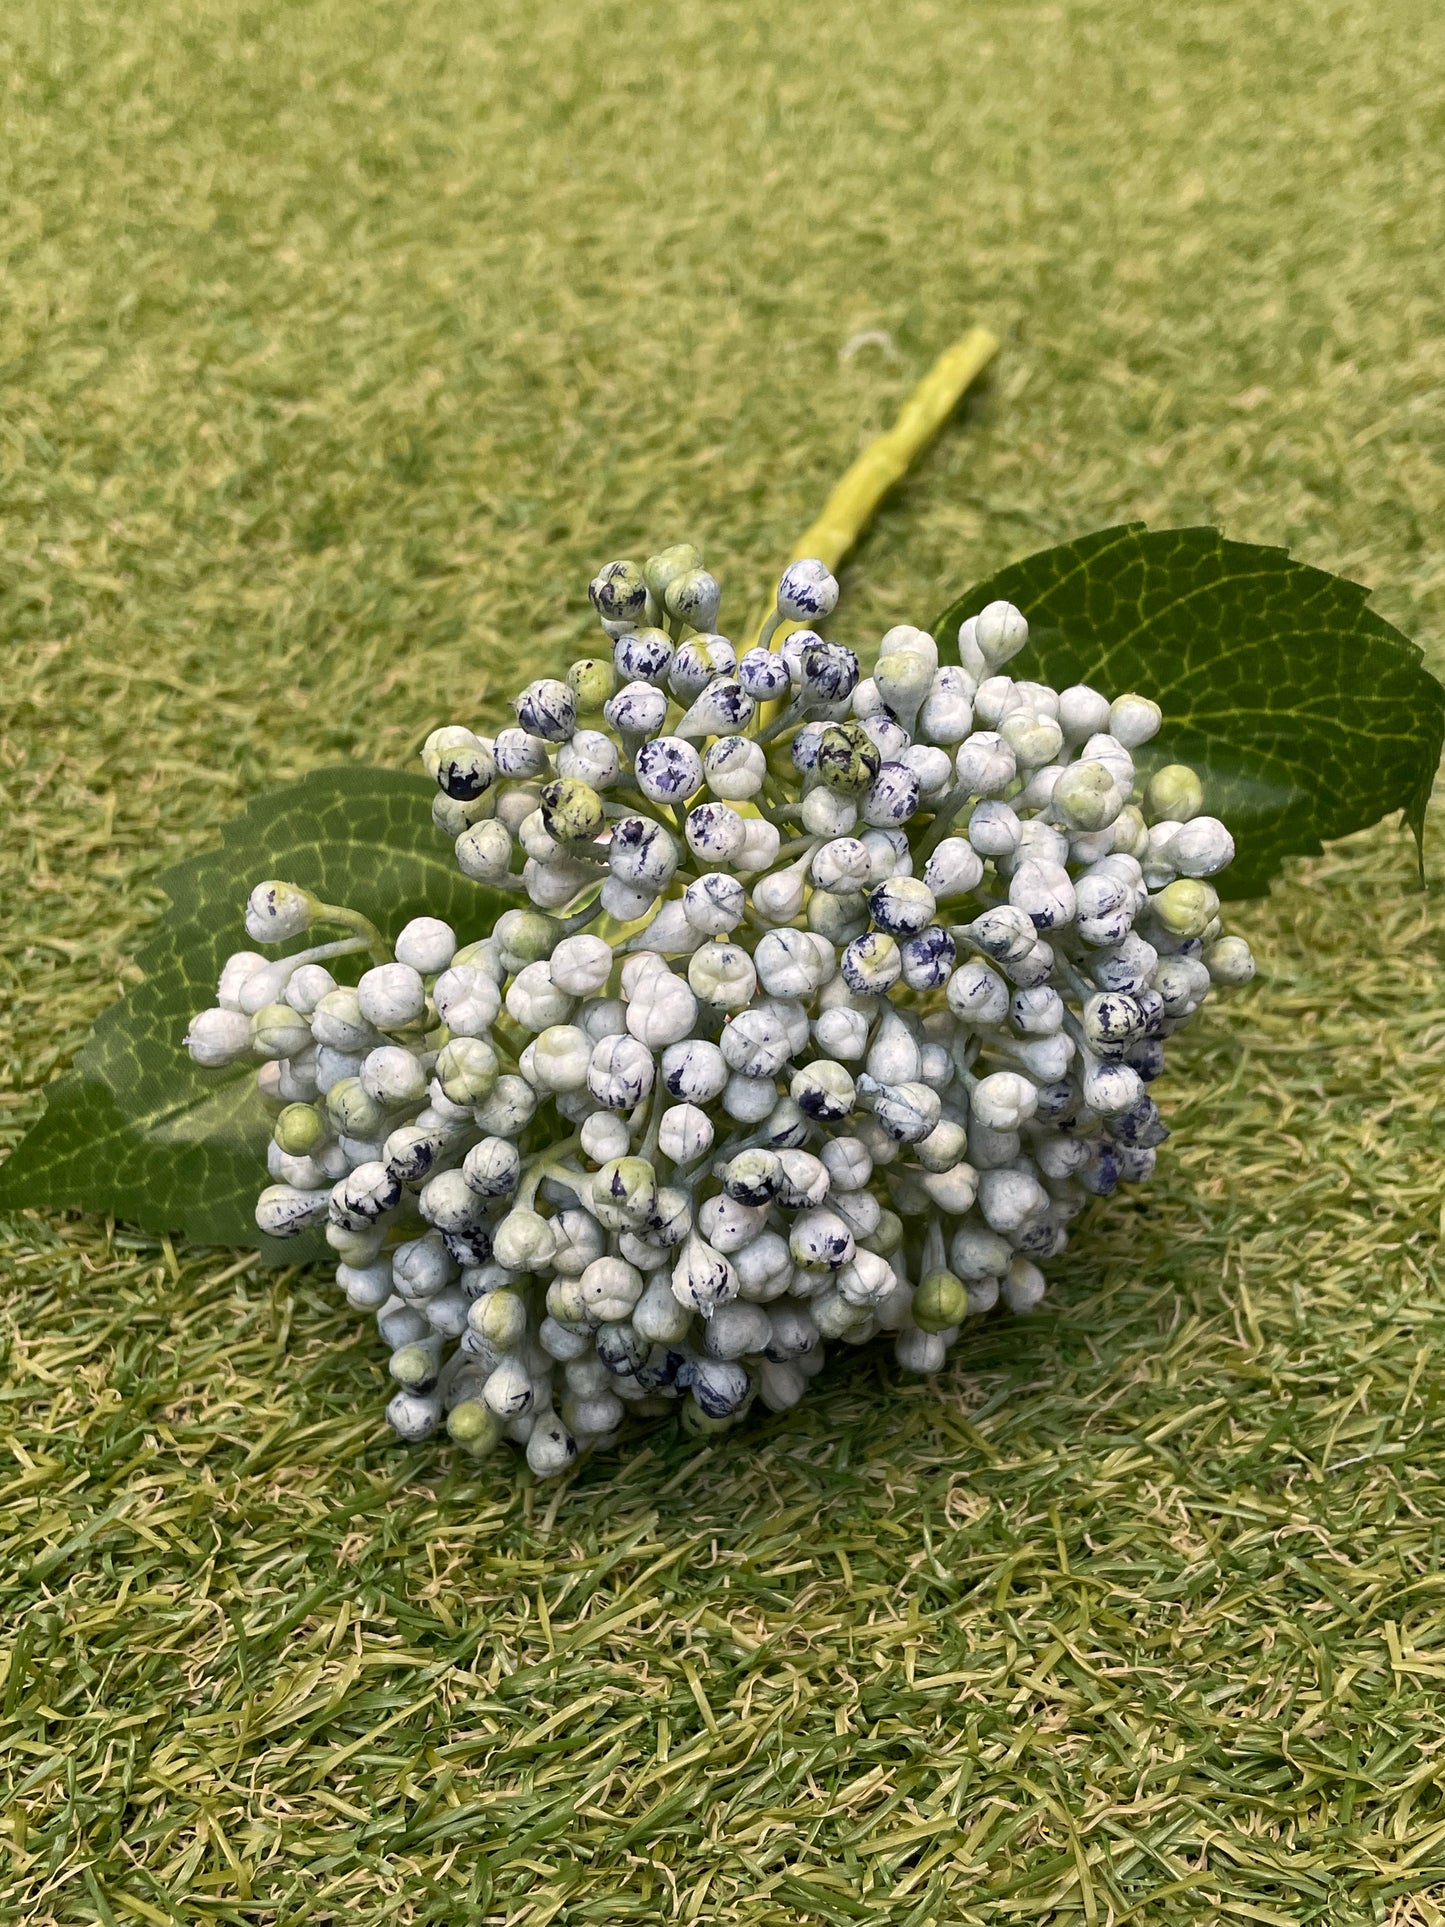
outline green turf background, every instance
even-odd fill
[[[158,900],[152,879],[267,783],[337,759],[404,764],[434,721],[489,714],[517,680],[579,653],[585,579],[605,556],[701,538],[739,624],[830,483],[950,338],[980,320],[1004,337],[996,379],[891,503],[847,572],[839,635],[862,642],[1026,551],[1116,520],[1209,521],[1359,577],[1442,667],[1445,351],[1445,15],[1425,1],[1157,4],[587,0],[128,0],[118,7],[14,0],[0,14],[1,1124],[13,1141],[98,1011],[121,990]],[[800,1413],[699,1451],[665,1435],[558,1488],[387,1443],[378,1346],[338,1314],[324,1279],[32,1215],[4,1228],[0,1920],[33,1923],[610,1923],[1393,1922],[1445,1921],[1445,1426],[1440,1173],[1445,917],[1410,889],[1411,850],[1383,829],[1298,870],[1239,916],[1267,975],[1202,1023],[1167,1101],[1177,1135],[1145,1207],[1101,1211],[1061,1269],[1048,1312],[971,1338],[941,1385],[902,1384],[876,1359],[844,1364]],[[839,361],[860,329],[892,338]]]

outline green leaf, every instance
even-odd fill
[[[1030,643],[1015,663],[1018,674],[1061,687],[1085,681],[1111,696],[1135,690],[1161,703],[1165,726],[1144,754],[1148,768],[1175,761],[1193,765],[1204,782],[1208,810],[1227,821],[1236,839],[1237,859],[1216,882],[1225,897],[1260,895],[1287,856],[1318,853],[1321,845],[1401,810],[1421,845],[1425,813],[1445,734],[1445,689],[1423,666],[1421,649],[1367,607],[1368,590],[1292,559],[1284,549],[1232,542],[1210,528],[1149,531],[1134,523],[1102,531],[1012,564],[961,598],[933,625],[943,660],[956,662],[959,623],[994,599],[1013,601],[1030,621]]]
[[[47,1089],[44,1115],[0,1170],[0,1208],[42,1206],[103,1211],[153,1232],[182,1232],[204,1243],[252,1245],[289,1263],[324,1252],[322,1233],[282,1242],[263,1237],[254,1224],[254,1201],[267,1180],[264,1160],[270,1125],[255,1089],[255,1066],[204,1072],[181,1046],[191,1015],[213,1003],[220,969],[231,951],[252,947],[242,925],[245,900],[253,883],[275,875],[367,914],[389,935],[419,913],[445,918],[465,943],[486,934],[507,900],[463,877],[429,814],[434,787],[423,778],[381,769],[349,767],[316,772],[253,803],[225,830],[221,848],[183,863],[159,877],[173,907],[136,959],[145,981],[101,1016],[70,1070]],[[310,935],[269,955],[315,941]]]

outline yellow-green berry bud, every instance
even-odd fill
[[[515,1291],[500,1289],[474,1301],[469,1311],[468,1322],[472,1330],[502,1352],[511,1352],[520,1347],[527,1334],[527,1307],[523,1296]]]
[[[1153,914],[1171,935],[1184,940],[1200,937],[1218,913],[1220,900],[1212,886],[1203,880],[1191,878],[1178,878],[1150,900]]]
[[[616,691],[616,676],[611,662],[601,658],[584,658],[573,662],[567,673],[567,682],[573,693],[579,715],[599,712]]]
[[[900,1215],[885,1207],[880,1214],[879,1220],[874,1230],[863,1242],[867,1248],[884,1257],[890,1257],[902,1247],[904,1228]]]
[[[488,937],[462,946],[453,954],[450,967],[454,968],[466,965],[477,965],[486,967],[492,956],[491,941]]]
[[[493,785],[497,773],[492,743],[471,735],[469,742],[447,746],[439,755],[435,779],[444,793],[458,801],[469,802],[479,797]]]
[[[968,1300],[966,1287],[956,1275],[945,1269],[927,1274],[913,1296],[912,1313],[915,1323],[922,1331],[937,1332],[958,1325],[967,1314]]]
[[[446,725],[433,730],[426,739],[419,754],[427,774],[433,781],[437,780],[443,760],[451,751],[471,747],[477,740],[474,732],[461,725]]]
[[[619,1231],[645,1226],[655,1212],[657,1201],[656,1173],[651,1163],[641,1158],[629,1156],[610,1161],[602,1166],[592,1179],[592,1210],[605,1227]]]
[[[358,1077],[340,1079],[326,1094],[325,1100],[328,1118],[342,1135],[363,1139],[372,1139],[382,1130],[389,1113],[366,1089]]]
[[[874,680],[884,704],[896,715],[905,728],[911,728],[921,704],[931,688],[936,665],[926,654],[910,649],[887,649],[875,666]]]
[[[485,1039],[474,1037],[452,1038],[441,1050],[436,1060],[435,1074],[443,1093],[450,1102],[469,1107],[484,1102],[495,1087],[499,1073],[499,1063],[495,1051]]]
[[[623,559],[607,563],[589,585],[589,597],[600,618],[605,622],[638,622],[644,618],[647,602],[647,585],[642,571],[635,562]]]
[[[419,1343],[402,1346],[390,1356],[389,1367],[392,1376],[405,1387],[412,1389],[427,1385],[437,1377],[437,1364],[430,1348]]]
[[[819,744],[816,768],[821,781],[831,790],[845,796],[859,796],[872,784],[881,766],[882,759],[876,746],[858,723],[828,725],[823,732]]]
[[[1121,812],[1123,801],[1111,771],[1101,762],[1083,761],[1069,766],[1062,772],[1051,794],[1054,811],[1072,828],[1085,832],[1096,831],[1115,821]]]
[[[605,811],[601,797],[592,787],[576,778],[562,778],[545,785],[541,794],[541,812],[545,831],[557,842],[566,844],[590,841],[598,835],[605,823]]]
[[[709,572],[699,567],[675,576],[667,585],[662,598],[663,606],[669,616],[699,631],[710,631],[717,617],[720,604],[720,589],[716,580]]]
[[[431,808],[432,822],[440,833],[454,839],[465,830],[480,822],[490,819],[495,813],[496,800],[494,792],[489,791],[469,801],[459,801],[439,789],[432,800]]]
[[[528,963],[548,959],[562,935],[561,927],[556,919],[537,911],[517,908],[505,911],[492,930],[499,958],[508,974],[518,972]]]
[[[500,1439],[501,1429],[497,1419],[482,1401],[469,1399],[458,1403],[448,1414],[446,1423],[449,1437],[473,1456],[480,1458],[490,1452]]]
[[[692,544],[682,543],[671,546],[648,558],[642,567],[646,586],[659,606],[663,605],[666,592],[672,582],[683,575],[703,568],[704,560],[701,551]]]
[[[699,1438],[713,1438],[726,1433],[734,1428],[739,1421],[736,1415],[713,1416],[705,1413],[693,1399],[689,1398],[683,1404],[680,1415],[680,1427],[686,1435]]]
[[[286,1004],[272,1003],[262,1007],[251,1018],[251,1039],[254,1050],[263,1057],[279,1059],[288,1058],[307,1048],[312,1042],[312,1033],[308,1020]]]
[[[1141,811],[1136,805],[1128,804],[1119,814],[1114,823],[1113,853],[1132,855],[1138,858],[1148,847],[1148,830]]]
[[[315,1106],[307,1103],[294,1102],[287,1105],[277,1118],[273,1130],[273,1138],[279,1149],[289,1156],[302,1157],[309,1155],[327,1137],[326,1126],[321,1114]]]
[[[1144,814],[1150,824],[1166,821],[1185,823],[1199,815],[1204,807],[1203,787],[1197,774],[1190,767],[1180,764],[1162,766],[1149,778],[1144,797]]]

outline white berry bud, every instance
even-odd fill
[[[516,1190],[520,1177],[520,1155],[514,1143],[500,1137],[484,1137],[468,1151],[462,1167],[464,1179],[479,1195],[486,1197],[508,1197]]]
[[[920,1082],[905,1082],[894,1085],[883,1085],[866,1074],[858,1080],[858,1093],[886,1134],[896,1142],[915,1144],[926,1138],[940,1119],[941,1101],[937,1092]]]
[[[918,718],[919,734],[932,744],[950,748],[962,741],[973,727],[973,699],[977,684],[965,669],[957,666],[946,666],[935,670]]]
[[[511,1074],[503,1074],[497,1078],[491,1092],[474,1107],[475,1120],[483,1131],[501,1136],[517,1137],[536,1113],[536,1098],[530,1087],[522,1077]]]
[[[410,1051],[400,1046],[388,1045],[370,1052],[363,1061],[361,1072],[362,1083],[367,1092],[386,1108],[393,1111],[409,1105],[420,1105],[427,1091],[428,1077],[419,1059]]]
[[[1235,853],[1234,841],[1226,826],[1216,818],[1200,815],[1177,827],[1169,843],[1168,850],[1173,867],[1182,875],[1189,878],[1201,878],[1215,875],[1232,861]]]
[[[1020,651],[1028,641],[1028,625],[1021,612],[1007,601],[995,601],[984,608],[974,620],[973,639],[981,655],[990,668],[996,670]]]
[[[493,1091],[498,1079],[499,1063],[492,1046],[482,1038],[460,1037],[451,1040],[436,1057],[434,1092],[438,1090],[451,1104],[469,1107],[484,1101]]]
[[[524,731],[552,743],[566,741],[574,732],[577,721],[574,694],[566,683],[553,679],[542,678],[530,683],[513,702],[512,706]]]
[[[938,844],[928,859],[924,872],[924,881],[939,904],[951,903],[971,894],[983,879],[983,861],[968,839],[960,837],[946,837]]]
[[[857,1246],[852,1232],[838,1213],[826,1206],[797,1214],[789,1230],[789,1249],[794,1262],[805,1271],[815,1272],[837,1271],[854,1260]]]
[[[593,1047],[585,1032],[574,1024],[551,1025],[540,1033],[530,1047],[536,1082],[540,1088],[553,1092],[574,1092],[586,1087],[589,1080],[589,1063]]]
[[[736,678],[718,677],[708,684],[694,700],[677,725],[677,734],[684,739],[733,734],[747,727],[754,715],[756,706],[754,699]]]
[[[602,939],[592,935],[582,934],[563,939],[555,948],[549,960],[551,978],[557,988],[572,997],[586,997],[603,988],[607,982],[612,968],[613,958],[611,947]]]
[[[728,1081],[729,1067],[719,1046],[707,1040],[689,1038],[665,1048],[661,1061],[663,1083],[673,1097],[705,1105],[720,1095]]]
[[[671,1287],[673,1294],[681,1305],[707,1316],[720,1304],[728,1302],[738,1295],[738,1279],[731,1263],[695,1232],[688,1237],[672,1270]]]
[[[1035,772],[1052,763],[1059,753],[1063,745],[1062,730],[1053,718],[1033,716],[1027,712],[1016,712],[1004,717],[999,724],[999,736],[1013,753],[1020,771]]]
[[[848,1303],[858,1307],[878,1305],[898,1286],[896,1275],[886,1259],[871,1251],[857,1248],[851,1261],[837,1272],[835,1283],[837,1292]]]
[[[439,919],[425,916],[409,920],[397,937],[394,952],[397,961],[411,966],[424,976],[433,975],[446,969],[457,949],[457,938],[450,925]]]
[[[777,611],[785,618],[809,623],[826,618],[836,608],[839,592],[837,581],[821,561],[809,559],[792,563],[783,573],[777,592]]]
[[[703,775],[714,797],[727,801],[747,800],[756,795],[762,787],[766,774],[766,758],[762,747],[749,737],[723,736],[711,745],[703,760]]]
[[[736,878],[722,871],[708,871],[687,886],[682,899],[684,915],[693,929],[703,936],[728,935],[743,919],[746,901],[743,886]]]
[[[627,1007],[627,1026],[631,1035],[652,1049],[660,1049],[689,1036],[697,1018],[697,1000],[687,983],[664,968],[649,976],[644,996],[632,998]]]
[[[628,1318],[642,1293],[644,1282],[640,1272],[620,1258],[603,1256],[593,1261],[581,1274],[580,1282],[582,1295],[589,1318],[601,1323],[619,1321]]]
[[[1061,865],[1031,859],[1019,864],[1010,881],[1009,903],[1029,917],[1035,929],[1045,931],[1063,928],[1073,922],[1076,906],[1074,886],[1066,869]]]
[[[266,1187],[258,1198],[254,1214],[257,1227],[269,1236],[283,1238],[297,1235],[326,1220],[333,1196],[325,1189],[301,1190],[284,1183]]]
[[[766,1202],[758,1205],[746,1204],[724,1194],[719,1194],[703,1202],[698,1214],[698,1231],[716,1251],[728,1256],[748,1244],[764,1229],[770,1208]]]
[[[1098,762],[1108,769],[1121,795],[1127,797],[1132,793],[1135,776],[1133,760],[1127,747],[1114,734],[1100,733],[1088,739],[1080,753],[1081,762]]]
[[[1108,731],[1110,724],[1110,705],[1108,699],[1088,686],[1072,685],[1059,693],[1058,718],[1067,744],[1076,745],[1095,735]]]
[[[651,800],[669,805],[684,803],[703,785],[703,762],[692,744],[675,735],[658,737],[642,745],[635,756],[634,765],[638,786]]]
[[[983,730],[970,735],[959,745],[955,765],[959,786],[968,794],[981,797],[1001,794],[1014,781],[1018,766],[1014,751],[999,734]]]
[[[821,1158],[827,1172],[833,1193],[859,1191],[868,1184],[873,1172],[873,1163],[865,1145],[857,1137],[841,1136],[827,1139],[821,1147]]]
[[[1150,740],[1157,734],[1162,722],[1162,713],[1158,704],[1149,698],[1133,694],[1128,694],[1115,699],[1110,707],[1107,731],[1127,749],[1131,750]]]
[[[872,995],[886,992],[900,978],[902,963],[898,944],[894,937],[883,931],[872,931],[849,942],[844,949],[840,961],[840,975],[850,990],[860,995]]]
[[[937,907],[936,899],[925,880],[911,877],[892,877],[874,887],[868,897],[870,913],[878,928],[896,937],[908,937],[916,934],[933,921]]]
[[[422,1017],[426,1007],[425,987],[418,971],[405,963],[393,963],[376,967],[365,972],[357,987],[357,1001],[363,1018],[380,1030],[396,1030],[408,1027]]]
[[[248,1016],[263,1003],[273,1001],[277,993],[268,982],[264,994],[247,999],[244,993],[249,984],[276,967],[257,952],[243,951],[230,955],[222,969],[218,985],[217,1005],[229,1011],[244,1011]]]
[[[736,1010],[747,1006],[757,987],[757,977],[754,959],[739,945],[727,943],[710,943],[698,948],[689,960],[687,975],[690,988],[701,1003],[723,1010]]]
[[[651,1089],[654,1079],[654,1059],[648,1047],[630,1034],[605,1036],[593,1045],[585,1069],[585,1082],[590,1093],[597,1103],[613,1111],[632,1111]]]
[[[251,1054],[251,1021],[241,1011],[217,1007],[200,1013],[192,1019],[185,1040],[185,1046],[194,1062],[206,1068],[221,1068]]]
[[[1255,962],[1247,942],[1241,937],[1224,937],[1208,948],[1203,958],[1213,982],[1230,986],[1240,986],[1251,981],[1255,973]]]
[[[272,880],[257,884],[249,896],[245,917],[246,932],[254,941],[273,942],[284,941],[305,931],[311,924],[315,901],[308,893],[289,883]]]
[[[781,834],[774,824],[759,818],[744,818],[744,843],[733,859],[733,867],[739,874],[748,875],[768,869],[776,862],[781,844]]]
[[[622,882],[637,888],[649,887],[654,893],[666,886],[677,868],[678,852],[675,840],[666,829],[649,818],[633,815],[615,822],[608,848],[609,863],[613,876]]]
[[[565,1022],[571,1013],[574,1000],[554,983],[548,961],[538,960],[527,964],[519,971],[507,991],[505,1000],[508,1015],[535,1034],[551,1025]]]
[[[1097,831],[1113,823],[1120,814],[1125,801],[1109,769],[1102,762],[1078,762],[1064,769],[1052,788],[1051,805],[1056,816],[1072,828],[1084,831]]]
[[[1016,1073],[1003,1071],[983,1077],[972,1091],[970,1101],[971,1114],[990,1127],[998,1130],[1016,1131],[1033,1116],[1037,1105],[1037,1089],[1030,1080]]]
[[[1020,1314],[1025,1314],[1035,1309],[1045,1296],[1046,1282],[1043,1272],[1020,1253],[1013,1258],[1002,1282],[1002,1293],[1010,1310]]]
[[[753,1006],[737,1015],[724,1029],[721,1041],[722,1056],[730,1069],[750,1078],[770,1079],[777,1076],[793,1054],[786,1024],[779,1013],[765,1006]]]
[[[684,1165],[693,1163],[711,1149],[715,1135],[713,1124],[704,1111],[689,1102],[671,1106],[662,1113],[658,1141],[660,1152],[676,1164]]]
[[[858,819],[858,807],[855,799],[820,785],[806,794],[802,804],[802,827],[807,834],[833,838],[843,836],[855,827]]]
[[[704,628],[681,645],[675,652],[668,676],[668,686],[680,703],[689,704],[715,677],[731,675],[738,665],[735,651],[728,639]]]

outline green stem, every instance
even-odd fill
[[[789,861],[811,851],[821,841],[816,835],[808,834],[790,840],[786,843],[780,845],[777,861]]]
[[[757,732],[756,740],[761,745],[769,743],[783,731],[801,722],[804,718],[807,704],[800,693],[792,699],[784,710]],[[761,709],[756,713],[761,716]]]
[[[664,1108],[655,1089],[648,1100],[651,1105],[646,1134],[636,1155],[648,1163],[655,1163],[657,1156],[661,1122]]]
[[[946,1255],[941,1225],[935,1217],[930,1222],[923,1244],[921,1267],[921,1275],[926,1276],[931,1272],[945,1269]]]
[[[499,1040],[515,1061],[520,1058],[522,1050],[532,1041],[532,1037],[508,1017],[499,1015],[494,1021],[492,1027],[492,1039],[494,1044]]]
[[[997,337],[977,326],[947,349],[909,396],[892,428],[869,444],[837,483],[820,514],[793,549],[788,561],[817,558],[834,573],[870,522],[885,494],[904,476],[999,349]],[[780,623],[775,613],[764,622],[758,640],[770,642]]]
[[[534,1209],[537,1192],[544,1179],[550,1176],[569,1184],[580,1197],[580,1192],[574,1179],[580,1179],[581,1174],[572,1173],[562,1164],[565,1157],[580,1146],[580,1134],[575,1134],[569,1138],[548,1147],[527,1162],[514,1201],[528,1209]]]
[[[956,818],[973,793],[967,784],[957,784],[942,797],[928,830],[924,834],[914,852],[915,864],[923,864],[952,826]]]
[[[565,918],[559,920],[559,926],[564,935],[570,936],[586,928],[588,924],[594,921],[602,910],[601,896],[600,892],[580,909]]]
[[[293,970],[308,964],[326,961],[367,948],[367,940],[361,937],[354,937],[312,947],[284,960],[292,966]]]
[[[342,906],[327,904],[313,897],[312,921],[333,923],[355,932],[369,950],[375,964],[389,963],[394,959],[392,949],[375,924],[361,913]]]

